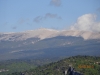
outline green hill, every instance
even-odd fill
[[[68,71],[69,65],[72,65],[75,69],[75,71],[79,72],[85,75],[100,75],[100,57],[86,56],[73,56],[75,57],[71,57],[58,61],[59,62],[54,62],[47,65],[37,67],[37,68],[24,71],[24,72],[17,72],[10,74],[7,75],[21,75],[21,73],[23,73],[23,75],[64,75],[64,73],[67,69]]]

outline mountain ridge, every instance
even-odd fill
[[[83,31],[69,30],[57,30],[51,29],[41,28],[39,29],[26,31],[20,32],[16,32],[4,33],[0,33],[0,40],[4,40],[17,41],[15,40],[19,41],[24,40],[31,38],[40,38],[40,40],[42,40],[48,38],[52,38],[58,36],[70,36],[81,37],[85,39],[83,40],[94,39],[100,39],[100,33],[99,32],[95,32]]]

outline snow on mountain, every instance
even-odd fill
[[[40,40],[47,38],[50,38],[58,36],[73,36],[80,37],[80,36],[84,38],[85,40],[88,39],[100,39],[100,33],[97,33],[85,31],[77,31],[67,30],[63,30],[59,31],[61,30],[56,30],[52,29],[40,28],[42,29],[32,30],[22,32],[10,33],[0,33],[0,40],[7,40],[16,41],[25,40],[29,38],[40,38]]]

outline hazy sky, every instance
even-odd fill
[[[0,0],[0,32],[17,32],[29,30],[32,30],[40,28],[50,28],[60,30],[65,29],[78,30],[95,31],[100,31],[100,0]]]

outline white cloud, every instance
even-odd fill
[[[92,14],[86,14],[78,18],[76,23],[72,26],[71,27],[70,29],[73,30],[88,31],[97,32],[100,32],[100,22],[96,22],[96,15]]]
[[[44,17],[45,18],[51,18],[62,19],[61,17],[56,14],[48,13],[46,13]]]
[[[100,12],[100,7],[96,10],[99,12]]]
[[[38,17],[35,17],[33,21],[37,23],[38,23],[44,18],[40,16],[36,16]]]
[[[61,5],[61,0],[51,0],[50,4],[58,7],[59,6]]]
[[[45,18],[56,18],[57,16],[57,14],[55,14],[47,13],[46,15],[45,13]]]
[[[60,19],[61,21],[62,18],[56,14],[48,13],[47,13],[43,16],[38,16],[34,18],[33,22],[39,23],[40,22],[45,19],[50,18]]]
[[[11,28],[13,29],[17,29],[17,27],[15,26],[13,27]]]
[[[28,17],[27,19],[22,19],[24,18],[18,20],[19,25],[20,24],[22,24],[29,21]]]

